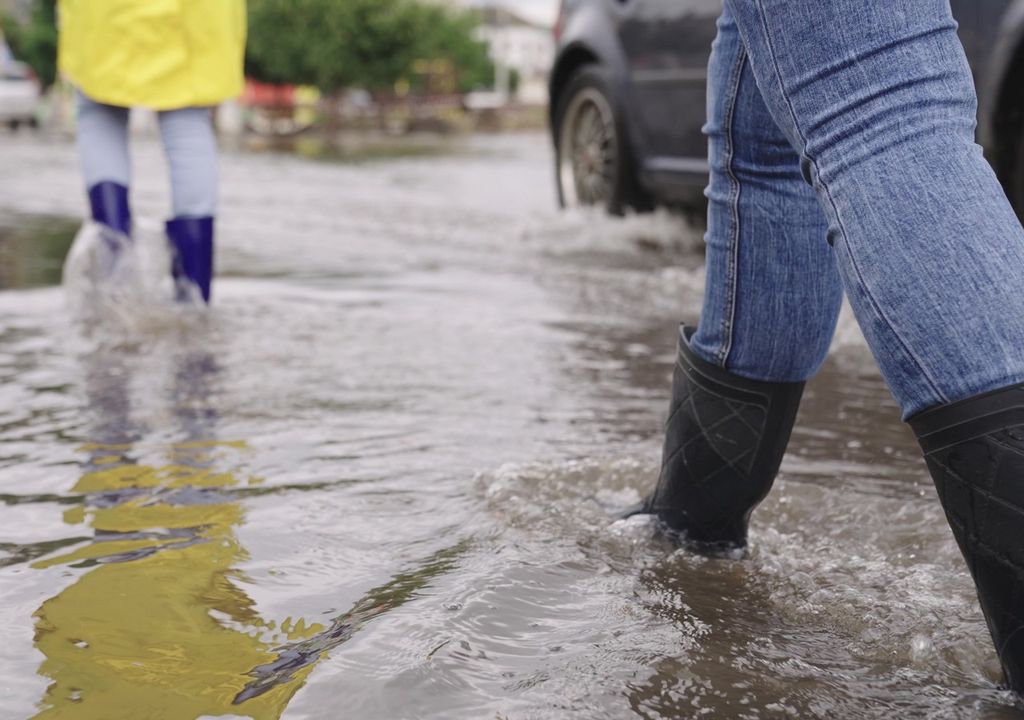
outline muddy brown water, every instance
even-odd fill
[[[1015,718],[1023,714],[998,686],[998,669],[973,592],[913,442],[848,317],[822,375],[810,385],[780,480],[752,523],[752,549],[744,559],[708,561],[673,550],[642,519],[611,524],[604,509],[637,501],[655,477],[678,319],[697,316],[703,285],[698,233],[667,214],[619,221],[553,210],[550,154],[543,135],[465,139],[454,153],[339,165],[279,154],[228,153],[223,160],[223,205],[216,307],[208,316],[140,313],[129,326],[84,332],[72,319],[58,283],[60,261],[84,211],[72,146],[64,142],[0,135],[0,650],[0,718],[467,718]],[[166,196],[159,147],[140,141],[135,156],[140,243],[156,243]]]

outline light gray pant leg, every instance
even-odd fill
[[[215,216],[217,211],[218,187],[217,148],[213,125],[212,111],[208,108],[185,108],[159,113],[159,126],[170,170],[171,180],[173,212],[176,218],[186,217],[199,218]]]
[[[129,110],[125,108],[100,104],[77,92],[77,143],[82,171],[86,186],[90,188],[101,182],[114,182],[126,187],[130,186],[131,170],[128,141],[128,128]]]

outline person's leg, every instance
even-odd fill
[[[830,220],[829,235],[854,310],[885,377],[906,415],[1024,380],[1024,231],[975,140],[976,100],[970,71],[946,0],[726,0],[739,27],[757,82],[775,120],[801,154],[805,172]]]
[[[77,143],[83,176],[89,196],[92,216],[94,220],[127,235],[131,234],[131,217],[128,198],[131,174],[128,140],[128,109],[96,103],[80,92],[77,95]]]
[[[212,283],[214,223],[218,199],[217,149],[211,110],[207,108],[186,108],[158,114],[161,134],[170,169],[174,218],[167,223],[167,234],[172,247],[173,261],[172,271],[179,284],[179,297],[184,300],[189,294],[188,283],[195,285],[205,301],[209,302]]]
[[[829,234],[852,306],[885,378],[917,433],[952,527],[978,587],[979,597],[1010,685],[1024,690],[1024,424],[1024,335],[1024,232],[974,139],[976,102],[972,81],[947,0],[725,0],[741,32],[757,82],[775,120],[801,154],[804,170],[830,220]]]
[[[826,241],[828,225],[816,196],[801,174],[800,158],[772,118],[758,88],[735,22],[727,10],[721,15],[709,65],[708,120],[704,130],[709,140],[710,183],[708,188],[707,281],[700,322],[690,347],[704,360],[747,379],[771,382],[803,382],[813,376],[825,360],[844,295],[832,252]]]
[[[170,170],[173,212],[175,217],[201,218],[216,216],[218,201],[218,181],[217,144],[213,125],[212,112],[209,108],[186,108],[158,113],[158,118],[161,135]]]
[[[707,276],[704,304],[698,328],[681,335],[660,477],[656,489],[643,505],[643,512],[657,514],[661,522],[692,546],[706,551],[732,550],[745,544],[749,514],[771,488],[791,432],[804,382],[816,373],[827,354],[842,300],[841,282],[827,240],[827,223],[814,192],[802,178],[798,156],[783,133],[776,127],[757,86],[735,23],[727,11],[720,19],[709,65],[708,125],[711,178],[708,189]]]

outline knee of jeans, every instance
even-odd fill
[[[930,148],[948,148],[974,144],[977,118],[977,99],[973,85],[947,71],[913,81],[906,79],[899,83],[895,79],[875,90],[868,97],[837,98],[834,104],[805,126],[804,158],[815,158],[804,169],[806,179],[811,180],[815,171],[824,171],[827,175],[889,157],[927,155]]]
[[[199,185],[191,185],[186,189],[176,187],[172,189],[173,199],[173,208],[175,217],[187,217],[200,218],[217,216],[217,195],[215,186],[211,188],[203,187]]]
[[[735,338],[725,368],[745,378],[768,382],[805,382],[817,374],[826,360],[831,343],[831,333],[823,330],[803,333],[784,330],[777,330],[773,332],[749,332]]]
[[[162,140],[168,155],[171,159],[192,155],[199,157],[216,155],[216,142],[210,110],[202,108],[186,108],[179,110],[162,112],[158,115]]]

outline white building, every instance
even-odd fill
[[[479,38],[488,44],[490,56],[497,69],[497,95],[503,103],[512,100],[526,104],[545,104],[547,100],[547,80],[554,61],[555,45],[551,27],[526,19],[502,6],[497,0],[434,0],[451,6],[477,9],[481,15],[481,26],[478,31]],[[513,72],[518,78],[517,92],[512,96]]]
[[[512,84],[511,77],[513,70],[518,76],[518,87],[514,99],[525,104],[545,104],[547,100],[547,80],[554,61],[555,43],[551,29],[528,21],[505,9],[496,7],[481,8],[482,22],[478,31],[479,37],[488,44],[490,56],[497,69],[497,91],[509,97]]]

